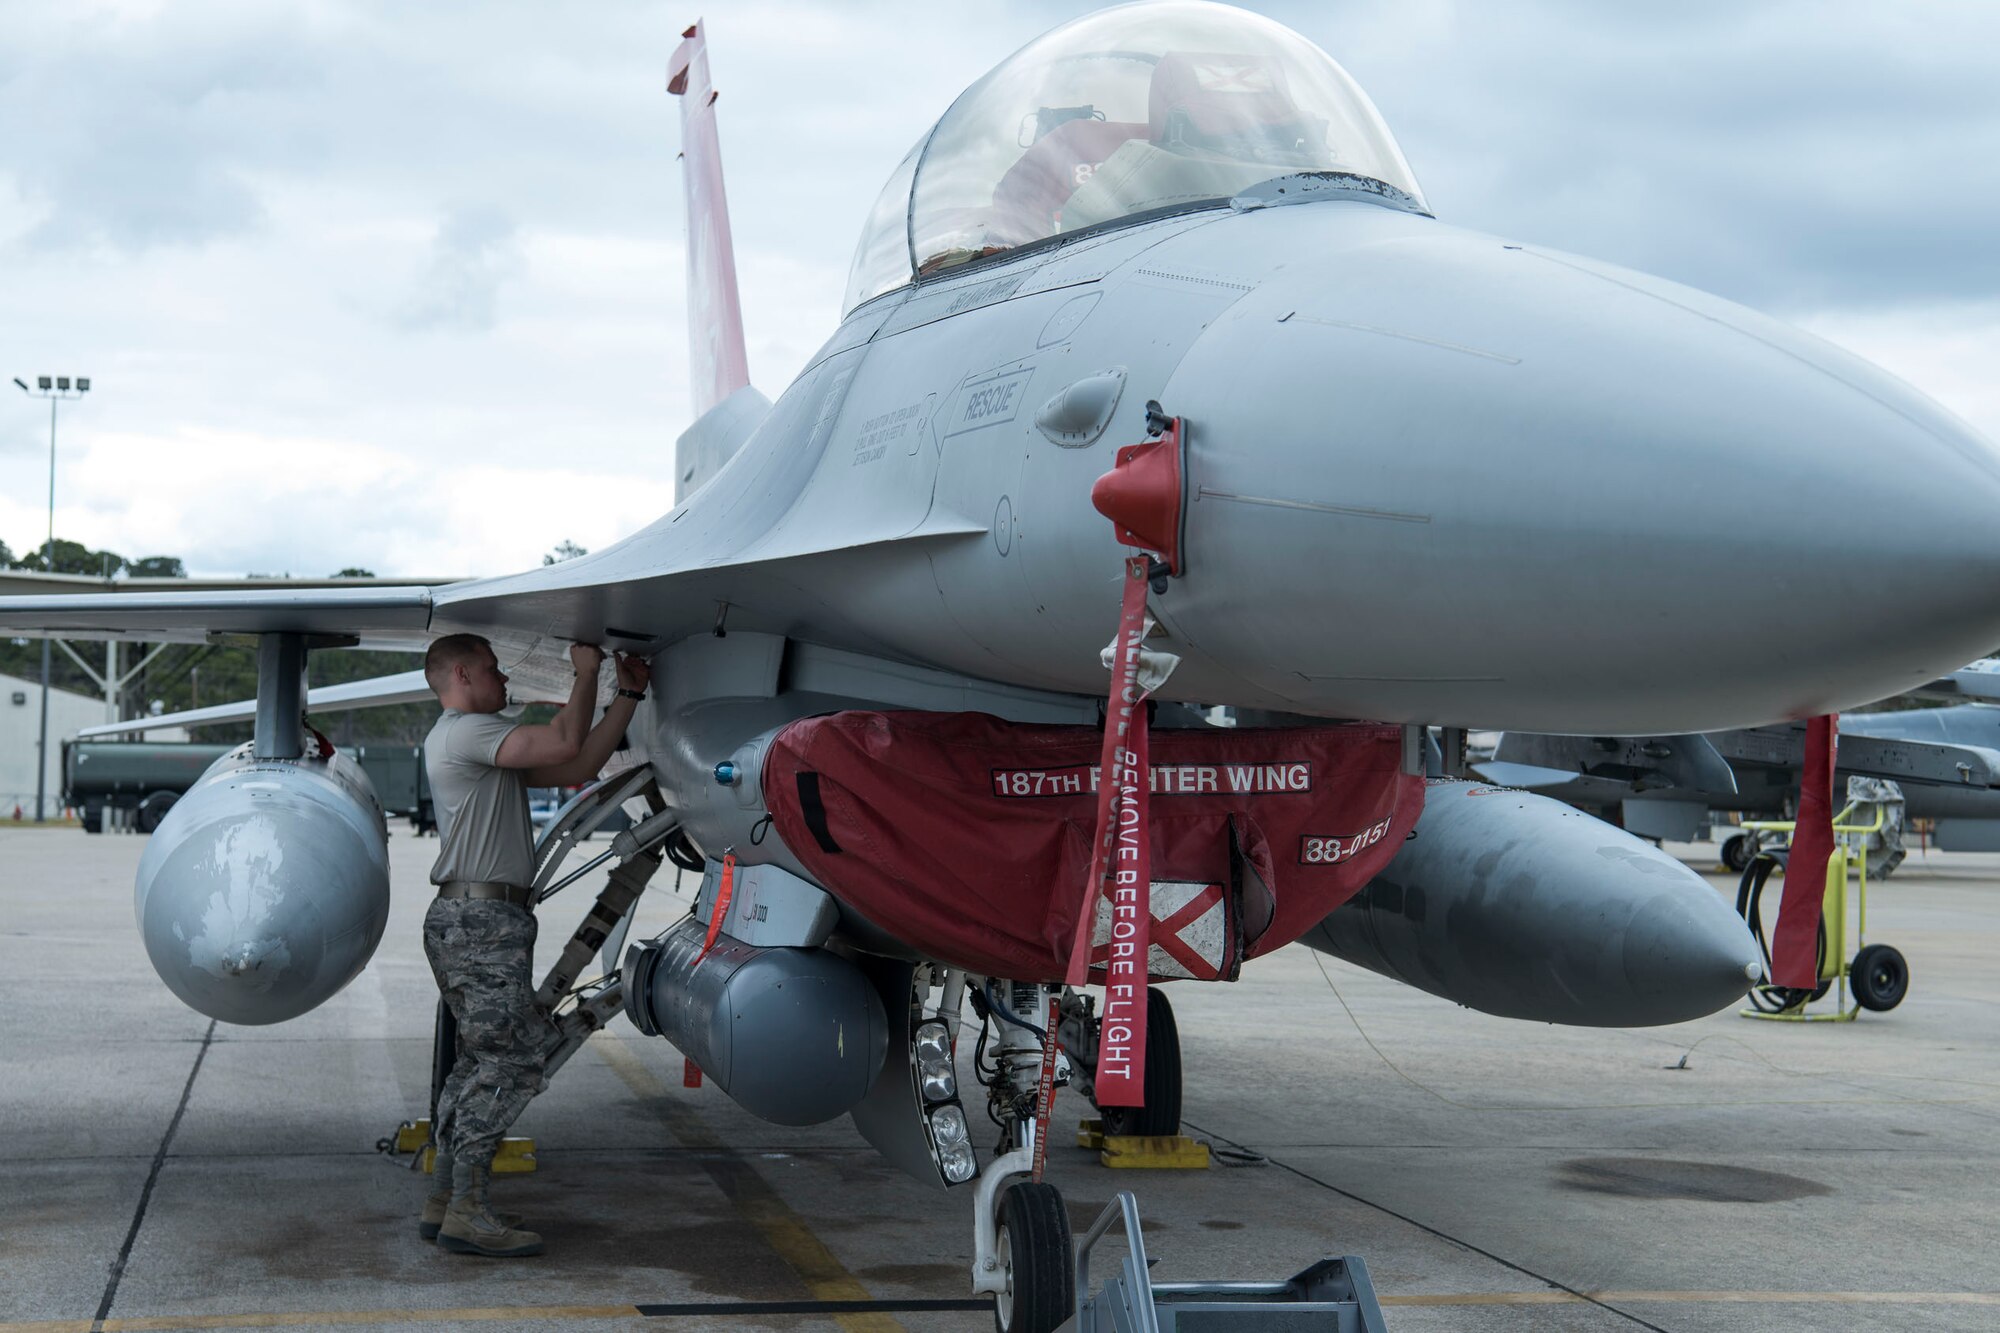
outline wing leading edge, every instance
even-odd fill
[[[64,637],[198,643],[217,635],[284,633],[358,639],[368,648],[421,650],[428,642],[433,596],[430,587],[398,587],[59,595],[0,597],[0,633],[29,637]]]

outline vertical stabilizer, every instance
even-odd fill
[[[714,110],[716,94],[712,88],[702,26],[699,21],[687,29],[670,62],[668,91],[680,97],[683,174],[688,215],[687,274],[692,386],[696,416],[702,416],[749,383],[744,333]]]

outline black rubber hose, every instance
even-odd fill
[[[1737,910],[1749,926],[1758,945],[1767,977],[1772,974],[1773,960],[1761,918],[1761,901],[1768,879],[1781,863],[1769,852],[1759,852],[1747,865],[1739,882]],[[1796,1006],[1813,995],[1813,990],[1768,985],[1752,988],[1748,997],[1756,1008],[1765,1013],[1776,1013]],[[1825,969],[1827,940],[1823,917],[1817,931],[1816,970],[1823,973]]]
[[[668,860],[679,869],[693,873],[703,873],[706,868],[706,859],[695,849],[683,829],[676,827],[664,840],[663,849]]]

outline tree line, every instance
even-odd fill
[[[169,645],[121,690],[120,717],[147,715],[156,700],[167,713],[252,699],[256,696],[255,653],[247,645]],[[160,555],[134,559],[58,537],[18,556],[0,540],[0,568],[101,577],[187,578],[182,558]],[[313,715],[310,723],[338,745],[421,743],[441,711],[435,703],[423,702]],[[420,669],[422,655],[325,648],[309,655],[308,680],[314,686],[342,684]],[[42,647],[40,639],[0,639],[0,673],[39,682]],[[57,649],[51,659],[51,686],[91,697],[101,697],[95,681],[65,653]],[[191,739],[233,744],[251,738],[250,722],[191,727]],[[115,646],[120,674],[153,649],[152,645],[125,643]],[[566,538],[543,557],[544,566],[588,554],[585,548]],[[75,650],[98,672],[104,669],[105,645],[92,641],[75,643]],[[373,571],[352,565],[327,576],[337,578],[374,578]]]

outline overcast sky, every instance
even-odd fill
[[[599,548],[669,508],[673,440],[688,421],[677,112],[663,73],[682,26],[706,17],[755,383],[774,398],[832,328],[864,212],[901,155],[961,88],[1014,48],[1090,4],[633,3],[509,0],[413,5],[377,0],[0,0],[0,538],[19,552],[40,544],[46,522],[48,410],[5,382],[42,373],[92,375],[95,391],[60,418],[56,530],[128,555],[180,554],[193,572],[488,574],[531,565],[560,539]],[[1877,361],[2000,438],[2000,5],[1989,3],[1666,3],[1326,0],[1252,5],[1315,39],[1371,92],[1442,220],[1603,258],[1697,285],[1804,325]]]

